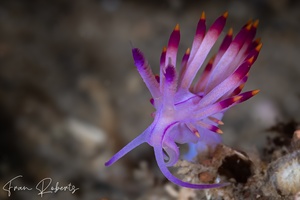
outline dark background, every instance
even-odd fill
[[[225,143],[248,152],[259,152],[265,143],[265,130],[277,122],[293,119],[300,121],[300,68],[299,64],[300,48],[300,2],[295,0],[219,0],[195,1],[173,0],[154,1],[90,0],[83,1],[77,0],[0,0],[0,181],[0,199],[7,199],[7,193],[2,190],[3,185],[14,176],[23,175],[15,184],[33,187],[45,177],[51,177],[54,185],[58,181],[62,186],[71,183],[80,189],[73,194],[69,192],[61,192],[43,197],[47,199],[149,199],[147,195],[173,199],[167,195],[162,187],[166,181],[157,168],[151,148],[144,145],[109,168],[104,168],[104,162],[118,150],[145,129],[151,121],[150,113],[154,110],[149,102],[150,96],[132,62],[130,41],[144,52],[153,68],[157,73],[161,48],[167,44],[169,34],[178,22],[181,28],[181,39],[180,54],[191,45],[197,22],[202,11],[206,12],[208,26],[225,11],[230,11],[224,33],[233,26],[235,35],[240,27],[250,19],[260,19],[258,34],[264,44],[259,57],[252,69],[246,89],[261,89],[260,94],[247,102],[232,109],[225,114],[223,130]],[[9,199],[40,199],[36,191],[13,192]]]

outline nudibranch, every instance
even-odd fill
[[[150,101],[156,110],[153,114],[154,119],[151,125],[142,133],[134,139],[113,156],[105,165],[110,166],[130,151],[141,144],[146,142],[154,148],[155,157],[158,165],[161,171],[168,180],[180,186],[198,189],[204,189],[221,187],[227,185],[226,183],[204,184],[196,184],[183,181],[175,176],[169,171],[168,167],[172,166],[178,161],[180,154],[178,144],[188,144],[191,150],[190,155],[196,152],[194,150],[202,151],[204,146],[214,145],[221,142],[222,130],[217,126],[223,124],[221,119],[225,111],[231,107],[247,100],[257,94],[260,90],[254,90],[241,93],[249,74],[249,70],[257,58],[261,48],[262,44],[259,39],[255,39],[256,30],[258,25],[258,21],[249,21],[241,29],[235,37],[233,37],[233,30],[229,29],[221,44],[217,53],[206,64],[202,74],[196,80],[196,74],[207,59],[209,53],[219,37],[225,25],[228,13],[226,12],[215,21],[206,32],[206,24],[205,13],[203,12],[198,23],[191,49],[187,49],[182,59],[180,68],[176,71],[177,54],[180,38],[180,29],[178,23],[175,27],[169,39],[167,47],[164,47],[160,58],[160,71],[159,75],[154,75],[142,52],[137,48],[133,48],[132,52],[134,63],[144,82],[148,88],[152,96]]]

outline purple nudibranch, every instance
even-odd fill
[[[191,49],[187,49],[183,57],[179,71],[176,70],[177,53],[180,39],[180,34],[179,25],[176,25],[169,39],[168,46],[163,48],[160,60],[160,76],[154,75],[149,65],[142,52],[136,48],[132,48],[133,59],[138,71],[149,90],[152,96],[151,103],[156,110],[153,114],[154,119],[151,125],[141,134],[124,147],[105,163],[106,166],[110,166],[130,151],[141,144],[146,142],[153,147],[157,163],[161,171],[168,180],[180,186],[198,189],[204,189],[221,187],[227,185],[227,183],[204,184],[195,184],[182,181],[173,175],[167,168],[172,166],[178,161],[180,154],[177,143],[182,144],[188,143],[192,150],[202,151],[207,146],[213,146],[221,142],[221,136],[222,132],[218,126],[223,124],[221,119],[225,111],[231,107],[247,100],[257,94],[260,90],[254,90],[242,93],[241,92],[249,75],[249,71],[259,54],[262,44],[259,39],[254,40],[258,24],[258,20],[253,22],[249,21],[246,25],[242,27],[238,34],[233,38],[233,30],[229,29],[221,44],[217,53],[209,61],[200,77],[195,82],[194,80],[198,71],[203,64],[222,31],[225,25],[228,14],[227,11],[215,21],[206,32],[205,13],[203,12],[198,23]]]

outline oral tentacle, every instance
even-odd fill
[[[176,164],[178,160],[180,155],[179,148],[173,140],[167,137],[167,138],[165,137],[163,141],[163,148],[167,155],[168,159],[167,163],[166,161],[165,164],[167,166],[172,166]]]
[[[109,160],[105,163],[105,166],[109,166],[113,164],[121,158],[126,154],[135,148],[143,143],[147,142],[147,138],[149,135],[151,126],[145,130],[145,131],[130,142],[119,151]]]
[[[180,186],[189,188],[200,189],[210,189],[214,188],[223,187],[229,185],[229,183],[225,183],[207,184],[194,184],[186,182],[183,181],[174,176],[169,170],[165,164],[163,156],[163,153],[161,144],[157,144],[155,145],[154,146],[154,150],[157,163],[161,171],[168,180]]]

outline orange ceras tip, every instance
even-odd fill
[[[251,57],[251,58],[246,61],[249,62],[251,65],[254,61],[254,56]]]
[[[216,55],[213,55],[210,59],[208,63],[208,64],[212,65],[215,59]]]
[[[252,21],[251,23],[247,24],[246,29],[247,30],[249,31],[253,25]]]
[[[258,88],[257,90],[253,90],[251,93],[253,96],[260,92],[260,90]]]
[[[230,28],[227,34],[228,36],[232,36],[233,34],[233,28]]]
[[[216,132],[216,133],[221,134],[223,134],[223,131],[221,129],[217,129]]]
[[[262,43],[260,43],[256,46],[255,50],[259,52],[260,51],[262,47]]]
[[[220,120],[214,117],[210,117],[212,116],[208,117],[210,120],[218,124],[219,125],[224,125],[224,123]]]
[[[257,28],[259,24],[259,20],[258,19],[254,21],[253,26],[253,27]]]
[[[240,90],[244,88],[245,84],[241,84],[239,87]],[[247,75],[246,74],[246,76],[247,76]]]
[[[225,13],[224,11],[223,17],[226,18],[228,17],[228,11],[226,11]]]
[[[254,40],[256,43],[260,43],[261,42],[261,38],[258,38]]]
[[[177,23],[174,29],[174,31],[179,31],[180,29],[179,23],[178,25]]]
[[[217,122],[219,125],[224,125],[224,122],[220,120]]]
[[[195,131],[194,133],[199,139],[200,137],[200,135],[198,131]]]
[[[233,102],[235,102],[239,101],[242,97],[243,96],[235,96],[237,97],[233,97]]]
[[[188,55],[190,54],[190,48],[187,48],[186,52],[184,53]]]
[[[216,56],[212,57],[209,61],[209,64],[213,64],[215,57]]]
[[[246,24],[247,27],[248,25],[253,23],[253,20],[251,19],[249,19]]]
[[[205,12],[203,11],[201,15],[200,20],[205,20],[206,16],[205,17]]]
[[[167,51],[167,47],[165,45],[162,50],[163,53]]]

